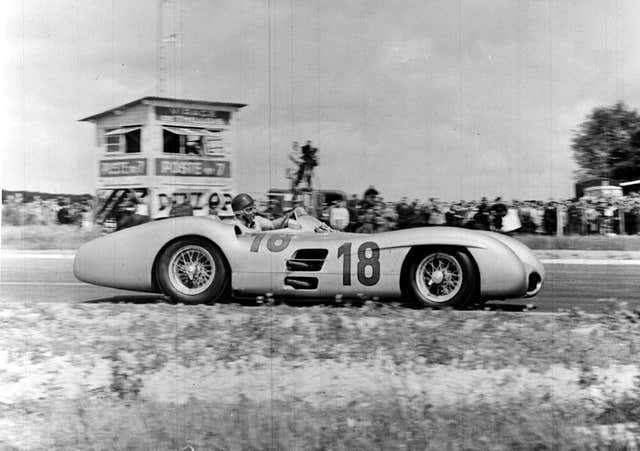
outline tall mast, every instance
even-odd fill
[[[161,96],[171,96],[180,97],[182,93],[182,43],[184,10],[180,0],[158,0],[157,7],[157,50],[156,73],[156,95]]]

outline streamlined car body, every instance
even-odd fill
[[[230,295],[265,295],[321,298],[338,296],[348,297],[410,298],[425,306],[459,306],[484,300],[529,297],[538,293],[544,281],[544,268],[532,252],[517,240],[495,233],[448,227],[428,227],[369,234],[336,232],[298,208],[289,213],[288,228],[264,232],[248,232],[237,225],[225,223],[214,217],[183,217],[163,219],[106,235],[83,245],[75,256],[74,273],[78,279],[93,284],[121,289],[164,293],[175,301],[189,303],[208,303]]]

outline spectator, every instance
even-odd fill
[[[138,200],[134,191],[130,190],[126,192],[123,200],[117,205],[115,214],[116,224],[116,230],[125,229],[134,225],[133,217],[137,208]]]
[[[640,235],[640,198],[636,198],[632,207],[631,210],[635,219],[635,234]]]
[[[629,235],[634,235],[638,233],[637,225],[638,205],[636,201],[632,199],[623,206],[623,212],[625,229],[624,232]]]
[[[402,229],[409,228],[411,220],[415,213],[413,207],[407,203],[407,198],[403,197],[400,202],[396,205],[397,223],[397,228]]]
[[[581,216],[580,207],[579,203],[575,202],[570,202],[567,207],[567,222],[566,232],[569,234],[580,234],[581,226]]]
[[[522,226],[519,216],[517,207],[517,203],[514,203],[514,207],[508,208],[505,215],[501,221],[501,227],[498,231],[505,233],[512,233],[520,229]]]
[[[493,219],[493,229],[496,231],[502,231],[502,219],[506,216],[507,212],[507,208],[502,201],[501,197],[497,197],[494,202],[494,203],[490,208],[490,213]]]
[[[308,189],[312,189],[312,184],[311,180],[313,175],[313,170],[318,164],[317,153],[318,149],[312,146],[311,140],[307,140],[305,144],[301,148],[301,153],[300,160],[297,161],[298,169],[293,185],[293,189],[296,190],[301,182],[305,181]],[[295,143],[296,149],[297,147],[297,143]]]
[[[226,219],[230,220],[236,217],[235,216],[231,207],[231,203],[232,199],[231,195],[228,193],[224,193],[222,197],[223,202],[218,211],[218,217],[221,219]]]
[[[188,195],[184,194],[179,194],[180,202],[176,202],[171,209],[169,215],[170,217],[189,216],[193,216],[193,208],[191,205]]]
[[[476,206],[474,202],[466,203],[468,202],[463,202],[464,214],[463,225],[468,228],[475,228],[475,222],[474,218],[478,211]]]
[[[372,186],[370,186],[364,193],[362,204],[362,208],[366,210],[366,209],[373,208],[373,207],[376,203],[376,198],[379,194],[379,192]]]
[[[609,236],[614,235],[614,221],[613,221],[615,209],[610,201],[608,202],[604,202],[603,204],[601,228],[600,233]]]
[[[136,206],[135,214],[144,217],[149,218],[150,214],[149,213],[149,207],[147,201],[147,197],[146,199],[147,194],[146,190],[144,191],[135,191],[136,201],[137,201]]]
[[[208,203],[209,215],[217,216],[218,214],[218,208],[220,205],[220,197],[218,193],[214,192],[209,196]]]
[[[356,194],[353,194],[351,198],[347,203],[347,208],[349,211],[349,225],[347,229],[349,231],[355,231],[359,225],[359,216],[360,204]]]
[[[429,212],[429,215],[427,221],[427,225],[432,226],[439,226],[445,224],[445,218],[444,213],[441,208],[441,206],[437,199],[431,198],[427,207]]]
[[[544,232],[547,235],[553,235],[556,233],[557,223],[557,209],[556,202],[552,201],[547,203],[544,210],[543,222]]]
[[[81,214],[81,220],[80,225],[82,229],[91,229],[93,226],[93,217],[91,208],[89,204],[84,202]]]
[[[486,197],[483,197],[479,206],[476,214],[474,217],[474,221],[477,228],[483,230],[490,230],[490,210],[487,199]]]
[[[73,221],[68,205],[66,205],[64,201],[59,201],[58,205],[60,207],[57,213],[57,219],[60,224],[71,224]]]
[[[356,231],[356,233],[366,233],[370,234],[375,232],[375,218],[373,208],[368,208],[363,216],[361,224]]]
[[[373,210],[374,214],[374,226],[376,232],[381,232],[389,230],[390,226],[388,222],[385,218],[383,214],[383,207],[381,203],[379,203],[374,206]]]
[[[593,204],[589,203],[585,210],[585,219],[587,223],[587,234],[593,234],[598,232],[598,218],[599,214],[597,210]]]
[[[165,193],[159,193],[158,196],[158,211],[154,219],[160,219],[169,217],[170,209],[172,201]]]
[[[346,229],[349,224],[350,214],[349,216],[349,211],[346,207],[344,201],[338,201],[330,208],[329,215],[329,223],[332,228],[336,230],[342,231]]]
[[[463,226],[464,214],[462,210],[458,205],[454,203],[449,208],[445,215],[446,224],[455,227],[459,227]]]

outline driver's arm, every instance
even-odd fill
[[[256,216],[254,220],[259,225],[261,230],[274,230],[279,229],[286,228],[289,217],[289,214],[282,217],[272,220],[270,220],[261,216]]]

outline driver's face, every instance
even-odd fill
[[[256,213],[256,207],[254,206],[250,206],[241,210],[241,215],[247,222],[251,222],[254,218]]]

